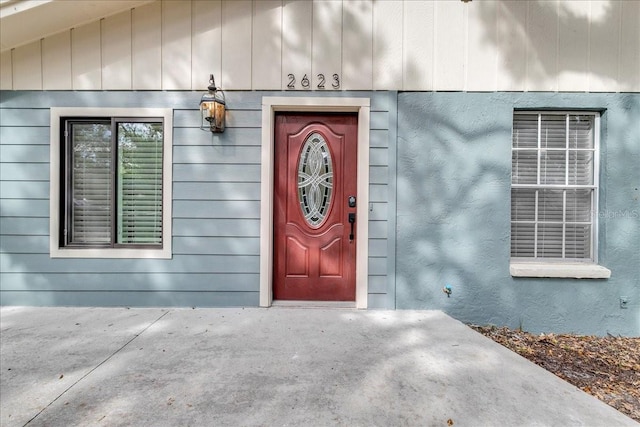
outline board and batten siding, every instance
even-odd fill
[[[1,304],[54,305],[94,305],[257,306],[259,301],[261,114],[261,97],[274,93],[258,92],[227,92],[228,118],[226,133],[216,135],[199,130],[200,115],[197,109],[200,92],[115,92],[1,91],[0,98],[0,296]],[[49,254],[49,140],[50,107],[68,107],[173,108],[173,259],[75,259],[51,258]],[[395,94],[381,93],[357,94],[371,97],[369,252],[369,306],[393,308],[393,274],[388,275],[388,265],[395,266],[395,261],[387,256],[394,253],[393,220],[395,209],[389,199],[389,185],[396,173],[390,170],[389,138],[395,138],[395,131],[389,131],[390,117],[389,108],[395,109]],[[354,96],[354,93],[343,92],[331,95]]]
[[[340,81],[339,90],[459,91],[640,92],[640,1],[540,1],[476,0],[465,3],[460,1],[382,0],[209,0],[159,0],[1,53],[0,58],[0,88],[18,90],[198,90],[207,88],[209,74],[214,74],[219,85],[228,90],[287,90],[291,73],[295,78],[295,89],[300,91],[303,77],[308,76],[310,90],[318,90],[319,74],[326,76],[325,91],[333,91],[334,73]]]

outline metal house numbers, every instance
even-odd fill
[[[322,90],[331,88],[335,90],[340,89],[341,85],[340,76],[336,73],[329,77],[322,73],[316,74],[316,80],[315,84],[317,89]],[[296,89],[298,82],[295,75],[290,72],[287,76],[288,81],[286,87],[288,90],[292,90]],[[310,89],[312,84],[307,74],[305,74],[302,78],[299,83],[302,89]]]

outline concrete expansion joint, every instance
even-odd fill
[[[167,310],[138,333],[134,334],[133,337],[94,367],[62,392],[35,415],[22,426],[25,427],[33,421],[52,405],[73,388],[82,381],[107,362],[123,350],[150,328],[170,312],[170,310]]]

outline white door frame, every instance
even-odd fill
[[[357,195],[358,193],[356,220],[356,308],[367,308],[368,282],[368,232],[369,178],[369,142],[370,98],[298,97],[262,97],[261,197],[260,226],[260,307],[270,307],[273,300],[273,198],[274,188],[274,119],[276,111],[297,112],[358,112],[357,143]]]

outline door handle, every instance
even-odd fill
[[[354,225],[356,218],[356,214],[354,213],[349,213],[348,216],[348,220],[350,224],[350,229],[349,240],[352,241],[353,241],[354,237]]]

